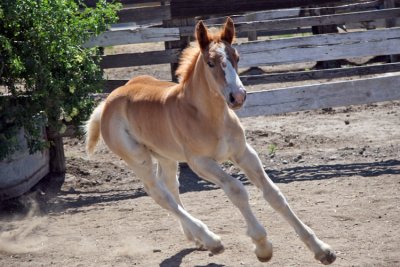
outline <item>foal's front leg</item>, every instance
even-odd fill
[[[234,156],[233,161],[236,162],[249,178],[258,188],[262,190],[264,197],[273,208],[282,215],[295,230],[301,239],[314,254],[316,259],[320,261],[324,264],[330,264],[335,261],[336,257],[335,253],[330,247],[330,246],[318,239],[314,232],[300,220],[292,210],[280,190],[271,180],[264,171],[260,160],[257,154],[250,145],[246,144],[246,149],[241,153]]]
[[[251,237],[254,244],[256,245],[255,252],[259,260],[265,262],[271,259],[272,255],[272,245],[266,238],[267,234],[263,226],[258,221],[251,210],[249,203],[248,195],[242,183],[238,180],[225,173],[215,161],[209,158],[203,157],[192,157],[188,163],[192,170],[201,177],[221,187],[231,201],[240,211],[246,221],[247,227],[247,235]]]

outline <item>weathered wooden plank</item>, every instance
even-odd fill
[[[388,75],[383,77],[371,78],[341,82],[337,82],[315,85],[302,86],[249,93],[244,108],[236,112],[240,117],[244,117],[276,114],[299,111],[333,107],[361,104],[400,99],[400,92],[399,88],[400,80],[400,75]]]
[[[119,0],[118,2],[124,5],[142,4],[145,3],[153,3],[160,2],[162,1],[148,0]],[[99,0],[85,0],[84,3],[89,7],[95,7],[97,2],[99,2]],[[106,0],[106,2],[115,2],[115,0]]]
[[[391,9],[367,11],[318,16],[287,18],[274,18],[267,20],[263,20],[261,15],[259,20],[249,21],[246,16],[237,16],[233,17],[237,33],[240,33],[252,31],[259,31],[263,30],[274,31],[292,29],[303,27],[330,25],[343,25],[347,23],[351,23],[381,19],[392,18],[396,18],[400,17],[400,8],[391,8]],[[208,20],[205,22],[211,27],[221,27],[226,17],[222,18]],[[180,31],[182,35],[193,35],[193,29],[189,28],[181,28]],[[210,24],[214,20],[216,24]],[[264,15],[267,16],[268,12]]]
[[[343,77],[354,76],[358,75],[360,76],[365,75],[376,74],[380,74],[392,72],[400,72],[400,63],[390,63],[386,64],[367,66],[360,66],[356,67],[321,70],[302,71],[279,73],[272,74],[254,75],[246,75],[240,76],[240,77],[244,85],[252,85],[266,83],[270,83],[289,82],[309,80],[326,79],[331,79]],[[127,80],[106,80],[104,92],[111,92],[116,88],[125,84],[129,81]]]
[[[299,16],[300,10],[300,8],[294,8],[292,9],[288,9],[272,10],[253,12],[242,15],[240,15],[228,16],[233,19],[234,23],[246,22],[251,20],[249,19],[250,17],[252,21],[259,21],[266,20],[279,19],[291,17],[295,17]],[[205,19],[204,22],[209,25],[216,24],[223,24],[226,20],[227,16],[222,16],[224,17],[219,17],[215,18]]]
[[[307,17],[292,18],[271,20],[266,21],[244,22],[236,23],[235,27],[238,32],[260,30],[276,30],[292,28],[312,26],[333,25],[338,25],[345,24],[350,22],[369,21],[377,19],[393,18],[400,17],[400,8],[392,8],[390,9],[358,12],[317,16]]]
[[[356,57],[396,54],[400,52],[400,28],[387,29],[359,32],[335,34],[326,34],[314,36],[292,38],[244,43],[236,46],[241,56],[241,60],[238,67],[258,66],[263,65],[273,65],[298,62],[308,62]]]
[[[346,5],[342,5],[331,7],[323,7],[329,9],[331,8],[335,10],[337,12],[335,13],[349,12],[360,11],[373,10],[377,8],[383,1],[384,0],[375,0],[366,2],[351,3]]]
[[[363,75],[377,74],[381,74],[391,72],[396,72],[400,71],[400,63],[389,63],[391,64],[386,64],[367,66],[361,66],[345,68],[341,68],[321,70],[302,71],[279,73],[270,74],[254,75],[248,75],[240,76],[240,77],[244,85],[252,85],[266,83],[291,82],[298,81],[310,80],[325,79],[331,79],[343,77]]]
[[[322,7],[324,9],[331,10],[329,9],[335,10],[335,13],[337,13],[352,12],[357,11],[376,10],[382,4],[384,0],[374,0],[370,1],[353,1],[350,3],[342,5],[338,5],[336,4],[332,5],[328,4],[329,5],[323,5]],[[309,13],[306,11],[317,11],[322,8],[321,7],[313,7],[308,6],[302,10],[306,12],[304,13]]]
[[[337,0],[335,1],[329,0],[271,0],[267,1],[263,0],[254,0],[250,1],[236,0],[228,0],[224,1],[216,0],[203,0],[193,1],[189,4],[187,0],[171,0],[171,17],[174,18],[191,17],[207,15],[228,14],[239,14],[244,12],[264,10],[279,9],[300,7],[314,5],[320,5],[328,3],[335,3],[348,2],[350,1]]]
[[[154,42],[180,40],[179,29],[177,28],[131,28],[133,29],[128,29],[112,31],[108,31],[98,36],[93,38],[83,45],[87,47],[101,46],[102,47],[127,44],[143,43]]]
[[[177,63],[179,60],[179,56],[182,50],[178,49],[168,49],[170,50],[157,51],[153,51],[138,53],[123,54],[111,55],[103,56],[100,64],[103,69],[112,68],[129,67],[133,66],[150,65],[156,64]]]
[[[168,20],[171,18],[170,13],[170,8],[169,4],[164,6],[143,7],[137,8],[126,8],[119,11],[118,14],[119,19],[118,22],[121,23],[134,22],[137,24],[142,24],[160,23],[164,20]]]

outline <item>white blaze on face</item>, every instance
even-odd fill
[[[226,66],[224,69],[225,73],[225,77],[228,87],[239,88],[243,88],[243,85],[235,69],[229,60],[226,60]]]
[[[240,88],[244,88],[244,87],[235,69],[232,64],[228,59],[225,50],[225,46],[223,45],[223,46],[218,48],[218,52],[222,55],[223,60],[222,63],[222,67],[224,71],[225,76],[225,80],[228,88],[233,91],[237,91]]]

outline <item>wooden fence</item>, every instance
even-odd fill
[[[104,69],[159,64],[171,64],[171,74],[176,69],[180,53],[191,41],[196,20],[201,18],[210,26],[217,26],[223,23],[227,14],[234,19],[239,37],[248,37],[249,41],[235,45],[241,54],[240,68],[298,63],[343,60],[354,57],[367,57],[384,56],[385,61],[390,58],[391,63],[379,61],[379,64],[327,69],[318,69],[240,76],[244,84],[260,84],[321,79],[332,79],[349,76],[360,75],[360,79],[269,90],[249,93],[245,107],[237,112],[240,117],[254,116],[375,102],[400,99],[400,75],[395,73],[400,71],[400,63],[396,62],[400,53],[400,28],[396,27],[400,17],[400,1],[386,0],[331,1],[291,0],[249,1],[227,0],[200,0],[196,1],[182,0],[161,1],[149,0],[120,0],[125,6],[119,13],[119,24],[113,26],[111,30],[89,41],[86,46],[99,46],[104,47],[130,44],[164,42],[166,49],[137,53],[128,53],[116,55],[105,55],[101,64]],[[33,156],[36,163],[32,165],[37,169],[27,170],[29,174],[17,174],[22,178],[26,175],[29,179],[15,179],[5,185],[0,185],[0,199],[19,195],[28,189],[39,179],[49,172],[49,154],[46,152],[41,154],[19,157],[19,164],[26,166]],[[315,27],[321,28],[323,32],[330,32],[333,24],[350,30],[339,34],[336,29],[330,34],[311,35]],[[104,91],[108,92],[125,83],[128,80],[109,80]],[[257,36],[279,36],[284,38],[277,39],[271,38],[257,41]],[[56,152],[60,154],[59,158],[63,161],[62,141]],[[86,0],[88,6],[94,6],[97,0]],[[1,168],[8,173],[0,175],[10,177],[11,169]],[[369,74],[383,74],[374,78],[364,78]],[[287,38],[287,34],[299,34],[303,35]]]
[[[241,55],[240,68],[335,60],[344,60],[351,58],[385,56],[384,59],[391,57],[392,63],[384,62],[377,64],[329,69],[317,69],[255,75],[241,75],[244,84],[260,84],[274,82],[284,82],[319,79],[331,79],[348,76],[361,75],[360,80],[279,89],[268,91],[250,93],[245,108],[237,113],[241,116],[251,116],[346,105],[367,103],[395,99],[400,99],[398,85],[399,77],[395,75],[373,78],[362,78],[362,75],[394,73],[400,71],[400,63],[396,63],[395,55],[400,54],[400,28],[394,26],[400,17],[400,1],[309,1],[305,0],[255,1],[242,1],[230,0],[226,1],[206,0],[191,2],[187,0],[175,0],[160,2],[141,0],[134,1],[122,0],[129,8],[121,10],[120,23],[133,22],[133,24],[111,30],[89,41],[86,46],[112,46],[126,44],[165,42],[166,49],[139,53],[129,53],[104,56],[101,64],[104,69],[170,63],[172,74],[177,66],[180,52],[191,42],[196,20],[202,18],[209,26],[220,26],[225,19],[224,15],[229,15],[234,19],[238,36],[249,36],[253,40],[257,39],[257,35],[275,35],[291,33],[308,33],[295,37],[244,42],[235,45]],[[314,35],[310,35],[312,27],[324,27],[330,25],[346,26],[351,29],[346,32]],[[123,84],[127,80],[110,80],[107,84],[106,93]],[[321,13],[330,15],[308,15]],[[361,28],[363,24],[368,30]]]

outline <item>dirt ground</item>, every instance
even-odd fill
[[[98,146],[96,154],[90,160],[85,156],[83,140],[75,139],[65,139],[65,149],[67,164],[67,174],[57,177],[47,177],[28,194],[18,199],[0,203],[0,266],[147,266],[175,267],[270,266],[321,266],[296,235],[290,226],[264,201],[260,192],[246,180],[242,172],[227,162],[223,166],[227,172],[243,182],[250,195],[250,202],[256,215],[264,225],[274,246],[274,256],[269,263],[259,263],[252,251],[252,241],[245,235],[245,223],[238,211],[228,200],[222,190],[200,179],[183,165],[180,172],[182,200],[190,213],[207,224],[212,231],[221,236],[226,249],[223,254],[211,256],[208,252],[196,249],[195,245],[187,241],[178,226],[176,219],[161,208],[145,193],[139,180],[120,159],[116,157],[102,144]],[[242,119],[248,141],[258,152],[267,172],[278,185],[299,217],[315,231],[320,238],[331,245],[337,253],[337,259],[333,266],[400,266],[400,101],[375,104]],[[109,78],[127,79],[136,74],[150,74],[162,79],[169,79],[169,65],[126,68],[107,73]],[[122,47],[105,53],[121,53],[129,50],[142,51],[150,49],[148,45]],[[259,86],[251,86],[249,90],[281,87],[282,83]]]
[[[214,232],[221,236],[226,249],[223,254],[211,256],[207,251],[197,250],[181,233],[175,218],[159,207],[146,195],[139,180],[125,165],[101,144],[93,158],[89,160],[85,157],[83,141],[76,139],[66,139],[67,172],[64,177],[51,177],[37,186],[34,191],[19,200],[3,202],[0,207],[0,266],[161,266],[165,267],[182,266],[319,266],[288,224],[269,207],[255,187],[251,185],[240,171],[228,163],[223,165],[227,171],[246,185],[254,211],[267,230],[270,239],[274,245],[274,256],[269,263],[259,263],[252,251],[251,241],[245,234],[244,220],[219,188],[198,179],[187,167],[182,167],[180,175],[182,198],[189,212],[206,223]],[[258,151],[268,173],[283,191],[292,207],[307,224],[312,227],[319,237],[331,245],[337,251],[337,259],[333,266],[400,266],[400,106],[400,102],[387,102],[381,104],[294,113],[284,115],[241,119],[247,131],[247,139]]]

